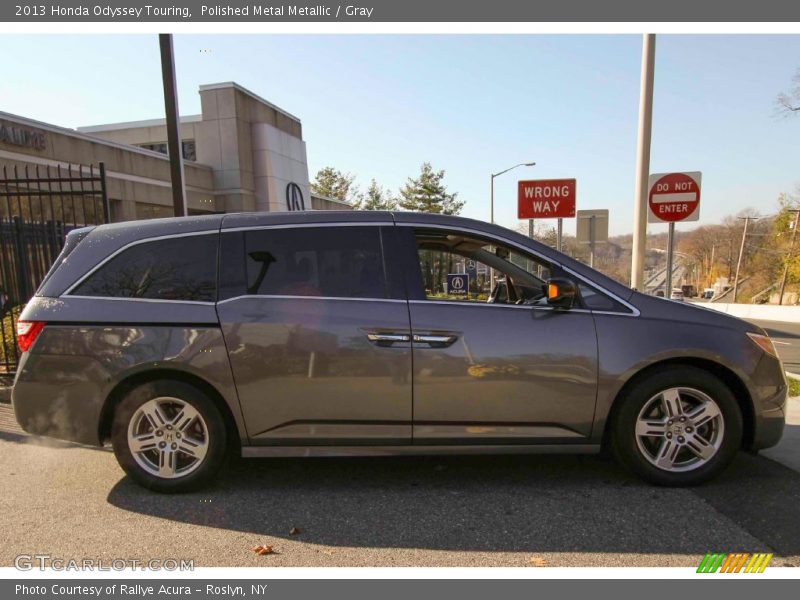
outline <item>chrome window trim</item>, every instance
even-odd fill
[[[553,311],[587,314],[594,312],[588,309],[558,309],[554,307],[545,305],[508,304],[502,303],[491,303],[484,301],[459,301],[437,300],[418,300],[409,300],[409,304],[418,304],[422,305],[435,304],[439,304],[453,306],[461,306],[476,307],[483,306],[491,308],[504,308],[528,310]]]
[[[163,235],[144,238],[132,241],[122,246],[99,262],[68,288],[60,296],[71,296],[71,292],[108,262],[121,253],[130,248],[141,244],[169,239],[205,235],[219,235],[219,229],[205,231]],[[110,297],[111,296],[82,296],[88,298],[116,298],[130,300],[143,300],[145,299]],[[168,300],[172,302],[188,302],[179,300]]]
[[[637,317],[641,314],[636,307],[614,294],[595,282],[578,273],[554,259],[545,256],[535,250],[522,245],[505,237],[494,234],[488,234],[482,231],[466,227],[459,227],[447,225],[430,225],[431,229],[444,229],[452,231],[466,232],[480,236],[485,236],[498,239],[529,254],[533,255],[550,264],[559,267],[605,295],[610,297],[630,310],[630,313],[584,309],[569,309],[573,312],[590,312],[594,314],[606,314]],[[418,223],[396,223],[398,227],[426,228],[426,224]],[[505,305],[509,306],[523,306],[529,308],[535,308],[529,305]],[[424,300],[414,302],[432,302]]]
[[[224,228],[195,232],[162,235],[139,239],[122,246],[97,264],[60,295],[78,298],[105,299],[203,304],[218,304],[242,298],[278,298],[289,299],[310,298],[330,300],[382,301],[406,302],[406,300],[395,299],[277,295],[242,295],[216,302],[112,297],[106,296],[73,296],[71,292],[109,261],[127,249],[140,244],[168,239],[204,235],[218,235],[222,233],[257,230],[318,227],[337,227],[348,226],[379,227],[390,226],[419,228],[427,226],[422,223],[398,223],[389,221],[356,222],[342,221],[335,222],[270,224]],[[639,317],[640,312],[636,307],[603,287],[559,262],[505,237],[487,233],[473,228],[436,224],[428,227],[495,238],[532,255],[546,262],[557,266],[629,309],[630,313],[584,309],[569,309],[574,312],[608,315]],[[553,307],[524,305],[501,305],[486,303],[474,303],[497,306],[534,309],[539,310],[553,310]],[[455,301],[409,300],[409,302],[433,302],[458,305],[466,301]]]
[[[137,302],[160,303],[184,304],[214,306],[216,302],[210,301],[178,300],[170,299],[143,298],[123,297],[95,296],[71,295],[66,296],[62,294],[61,299],[70,299],[93,300],[93,301],[102,300]]]
[[[248,299],[308,300],[343,301],[372,302],[378,302],[401,303],[405,304],[408,300],[392,298],[379,298],[347,297],[317,296],[293,295],[280,295],[258,294],[244,294],[221,300],[215,304],[219,305],[237,300]]]
[[[269,229],[310,228],[315,227],[377,227],[394,226],[395,222],[386,221],[352,222],[344,221],[340,222],[336,222],[296,223],[270,224],[245,226],[226,228],[219,229],[222,235],[229,232],[254,231]]]

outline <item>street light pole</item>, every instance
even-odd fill
[[[175,216],[187,216],[187,209],[183,160],[180,133],[180,125],[172,34],[159,34],[163,89],[165,105],[168,145],[173,203],[173,211]]]
[[[631,273],[631,287],[640,291],[644,290],[644,262],[646,250],[646,237],[648,202],[648,186],[650,162],[655,54],[655,34],[645,34],[643,38],[638,141],[637,150],[636,186],[635,195],[633,241]]]
[[[490,179],[490,223],[494,224],[495,221],[494,216],[494,179],[510,171],[523,166],[531,167],[535,166],[536,162],[528,162],[526,163],[519,163],[515,165],[496,173],[492,173]],[[494,287],[495,279],[494,270],[490,268],[490,294]]]
[[[530,162],[526,163],[520,163],[499,172],[491,174],[490,185],[490,221],[492,224],[495,222],[494,217],[494,182],[495,178],[500,176],[510,171],[522,166],[526,166],[530,167],[535,166],[536,162]]]

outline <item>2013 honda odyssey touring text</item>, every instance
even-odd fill
[[[781,363],[763,329],[721,313],[637,293],[566,256],[508,229],[462,218],[400,212],[291,212],[217,215],[103,225],[72,231],[60,256],[21,315],[18,334],[22,355],[12,395],[16,418],[26,431],[95,446],[110,441],[122,468],[138,483],[160,492],[193,489],[209,481],[231,453],[263,457],[432,453],[595,452],[608,445],[623,464],[648,481],[664,485],[694,485],[725,469],[739,449],[757,450],[776,444],[782,434],[787,386]]]

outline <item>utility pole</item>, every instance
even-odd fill
[[[779,300],[778,304],[782,306],[785,288],[790,262],[792,258],[796,239],[797,230],[800,223],[800,209],[793,209],[789,212],[794,212],[795,216],[791,238],[790,246],[781,282],[779,294]]]
[[[709,265],[709,269],[707,279],[709,286],[713,285],[713,273],[715,257],[715,249],[716,245],[712,244],[711,256]]]
[[[757,220],[759,217],[739,217],[739,219],[745,220],[742,238],[736,270],[733,292],[733,303],[736,303],[737,297],[739,280],[741,263],[742,263],[744,249],[748,226],[751,220]]]
[[[643,40],[641,74],[640,105],[637,153],[636,183],[634,213],[634,221],[631,276],[631,287],[640,291],[644,289],[644,262],[646,250],[646,237],[648,202],[648,187],[650,162],[653,94],[654,82],[655,48],[655,34],[643,34]]]
[[[172,34],[159,34],[163,88],[165,105],[167,131],[174,213],[175,216],[186,216],[187,212],[184,179],[183,159],[179,127],[180,127]]]

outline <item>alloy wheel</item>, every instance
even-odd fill
[[[644,405],[637,418],[635,432],[638,449],[644,458],[659,469],[671,472],[683,472],[695,470],[708,463],[718,452],[723,442],[725,431],[723,415],[717,402],[707,394],[697,389],[685,387],[672,387],[652,396]]]
[[[161,478],[172,479],[185,476],[194,471],[203,463],[208,449],[209,439],[209,431],[205,421],[199,411],[186,401],[172,397],[157,397],[146,402],[137,409],[130,420],[127,435],[128,446],[136,463],[147,472]]]

